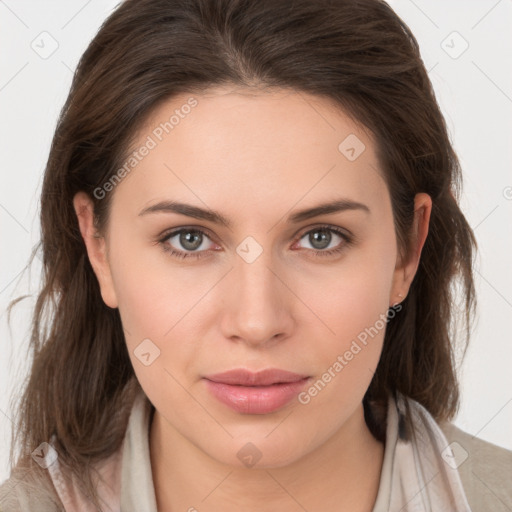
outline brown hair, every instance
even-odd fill
[[[199,93],[214,85],[231,84],[263,90],[275,87],[301,91],[329,99],[373,133],[380,165],[389,188],[400,255],[408,256],[415,193],[428,192],[433,202],[429,231],[417,272],[401,312],[388,322],[382,356],[363,403],[385,410],[388,393],[398,391],[422,404],[438,421],[452,419],[460,402],[456,376],[454,286],[460,279],[463,301],[464,343],[466,347],[476,302],[472,270],[475,237],[457,203],[462,180],[460,168],[415,39],[406,24],[381,0],[125,0],[104,23],[79,62],[67,100],[60,115],[45,172],[41,201],[42,246],[44,263],[42,288],[36,303],[31,334],[32,368],[17,411],[11,454],[11,466],[16,442],[20,448],[17,464],[36,467],[29,455],[39,444],[56,434],[60,459],[85,482],[94,503],[99,509],[87,471],[88,466],[113,454],[122,442],[130,408],[139,386],[128,355],[119,312],[104,305],[78,226],[72,200],[77,191],[85,191],[94,201],[98,232],[104,231],[108,218],[111,194],[100,200],[94,195],[94,189],[108,180],[123,164],[143,120],[164,101],[179,93]],[[378,421],[371,425],[375,436],[382,437],[384,425]]]

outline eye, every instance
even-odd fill
[[[188,258],[201,258],[209,255],[211,250],[218,250],[219,246],[213,243],[207,233],[201,229],[193,228],[181,228],[172,231],[164,235],[158,242],[162,247],[163,250],[171,254],[171,256],[183,259]],[[315,256],[331,256],[340,253],[353,243],[352,237],[338,228],[330,226],[320,226],[306,232],[299,240],[305,239],[307,243],[311,245],[305,249],[312,250]],[[208,240],[214,247],[209,247]],[[335,245],[329,248],[334,241]]]
[[[208,243],[205,241],[210,239],[205,232],[199,229],[193,228],[180,228],[179,230],[175,230],[167,234],[162,238],[159,241],[165,251],[178,258],[198,258],[208,255]]]
[[[331,226],[320,226],[306,232],[299,240],[305,240],[311,246],[305,248],[313,250],[315,256],[328,256],[340,253],[342,251],[353,242],[352,238],[341,230]]]

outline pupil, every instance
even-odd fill
[[[313,246],[318,249],[322,249],[328,246],[331,240],[331,234],[328,230],[322,229],[324,230],[318,230],[309,235],[310,241]],[[320,234],[320,236],[316,235]]]

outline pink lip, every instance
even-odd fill
[[[230,371],[205,377],[205,381],[209,390],[217,399],[237,412],[251,414],[267,414],[279,409],[291,401],[301,390],[310,377],[282,370],[274,369],[265,370],[255,373],[242,369],[236,369]]]

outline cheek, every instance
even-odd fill
[[[132,333],[132,342],[136,341],[133,336],[161,339],[185,313],[186,306],[190,301],[187,297],[197,296],[198,290],[194,289],[196,281],[191,279],[191,275],[172,267],[170,257],[157,245],[153,245],[134,230],[133,232],[119,228],[112,237],[111,256],[111,270],[114,285],[119,304],[119,309],[125,328]]]
[[[331,293],[325,293],[324,304],[318,303],[319,313],[333,332],[317,340],[315,352],[312,356],[316,362],[315,368],[315,378],[299,397],[299,401],[310,414],[311,419],[321,415],[326,424],[335,429],[340,423],[340,411],[345,411],[347,415],[357,407],[369,386],[380,359],[386,327],[387,302],[381,298],[375,288],[376,282],[367,274],[362,274],[360,280],[356,274],[352,274],[340,291],[339,288],[330,289]],[[368,286],[363,286],[364,279],[368,279]]]
[[[124,329],[127,348],[137,379],[144,390],[152,399],[157,401],[165,396],[171,397],[176,408],[182,411],[188,410],[190,403],[180,384],[187,381],[186,370],[193,358],[195,348],[184,335],[184,329],[191,335],[187,314],[191,304],[197,301],[198,294],[178,278],[179,274],[165,276],[156,266],[138,265],[132,259],[116,273],[115,279],[119,302],[119,311]],[[188,290],[179,293],[174,290]]]
[[[208,310],[209,292],[214,286],[219,277],[212,269],[199,270],[191,266],[179,268],[166,254],[157,247],[141,248],[134,247],[129,251],[127,245],[118,240],[117,248],[122,247],[123,251],[112,248],[112,275],[118,301],[118,306],[125,333],[127,346],[134,368],[141,383],[148,379],[155,380],[156,385],[164,379],[169,380],[166,370],[179,378],[194,360],[194,354],[200,347],[200,343],[191,343],[190,340],[203,340],[202,330],[207,320],[204,310]],[[150,359],[155,361],[148,366],[141,364],[140,357],[141,352],[150,354]]]
[[[321,366],[317,369],[320,376],[330,369],[330,376],[326,374],[325,379],[333,382],[330,389],[336,389],[337,396],[345,396],[347,390],[364,392],[369,384],[380,357],[386,328],[389,298],[395,263],[395,256],[393,250],[389,245],[383,248],[378,242],[355,251],[336,267],[330,276],[325,276],[313,287],[311,282],[300,291],[313,308],[328,329],[323,329],[322,343],[318,343],[317,349]],[[324,285],[319,287],[321,281]],[[337,378],[332,378],[333,373]]]
[[[323,285],[319,287],[318,281],[315,288],[309,286],[309,290],[316,290],[310,297],[309,302],[314,305],[320,316],[340,340],[355,337],[361,331],[374,325],[388,309],[390,292],[392,284],[395,264],[395,257],[393,251],[388,247],[386,251],[376,249],[377,244],[372,244],[353,252],[327,275],[322,278]],[[304,287],[302,292],[306,297],[308,287]]]

